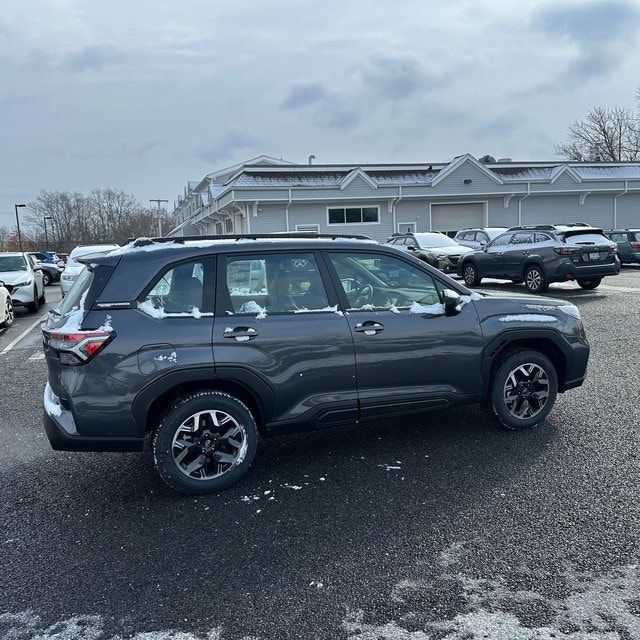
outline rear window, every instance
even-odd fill
[[[94,277],[93,269],[84,268],[69,291],[62,300],[60,304],[56,307],[56,311],[63,318],[76,308],[80,308],[83,296],[90,286]]]
[[[590,232],[586,233],[581,233],[573,234],[564,238],[567,244],[600,244],[609,242],[609,240],[603,233],[597,233]]]

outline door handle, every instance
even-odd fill
[[[251,327],[236,327],[234,328],[227,328],[223,333],[223,338],[229,338],[234,339],[239,342],[246,341],[250,340],[258,336],[258,331]]]
[[[355,324],[354,331],[363,333],[366,335],[374,335],[384,330],[384,326],[380,323],[375,321],[364,321],[366,322]]]

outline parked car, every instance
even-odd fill
[[[401,233],[395,234],[388,239],[386,243],[398,249],[409,252],[417,258],[447,273],[455,272],[461,256],[471,251],[468,247],[463,247],[445,234],[438,232],[420,232],[416,233]]]
[[[621,264],[632,263],[640,263],[640,229],[618,229],[605,232],[610,239],[616,243],[618,252],[618,257]]]
[[[64,261],[58,260],[47,262],[41,261],[38,256],[43,255],[39,253],[31,253],[30,255],[35,259],[35,267],[41,270],[43,275],[44,285],[47,286],[60,280],[64,267]]]
[[[13,323],[14,319],[13,302],[12,304],[11,296],[3,281],[0,280],[0,328],[9,328]]]
[[[97,244],[95,245],[80,245],[76,247],[70,252],[60,278],[61,288],[61,293],[63,298],[69,291],[78,277],[80,273],[84,268],[84,264],[77,262],[77,258],[89,254],[110,251],[119,247],[117,244]]]
[[[583,384],[590,350],[578,309],[565,301],[530,297],[480,296],[431,266],[391,247],[358,237],[318,235],[306,239],[272,235],[253,235],[250,242],[241,237],[138,240],[112,252],[78,258],[86,266],[67,295],[42,327],[48,377],[44,395],[44,427],[53,449],[76,451],[142,451],[148,435],[157,472],[172,488],[194,494],[220,491],[239,479],[252,464],[259,433],[266,436],[396,416],[476,402],[487,405],[500,424],[510,429],[527,429],[546,419],[558,394]],[[252,284],[258,272],[266,277],[257,287]]]
[[[2,252],[0,256],[0,279],[10,294],[13,307],[25,306],[30,311],[36,313],[40,304],[45,302],[45,290],[42,270],[37,267],[35,261],[28,253],[18,252]]]
[[[48,251],[40,251],[36,252],[30,252],[38,262],[55,264],[62,267],[64,266],[64,261],[59,255],[54,252]]]
[[[551,282],[562,282],[574,280],[584,289],[594,289],[599,286],[603,277],[619,274],[620,263],[617,257],[615,243],[608,239],[601,229],[581,224],[541,225],[529,227],[514,227],[494,239],[482,248],[464,256],[458,266],[458,274],[462,276],[467,287],[477,286],[484,277],[509,279],[516,283],[524,282],[527,289],[533,293],[544,293]]]
[[[506,227],[478,227],[476,228],[466,228],[458,231],[454,237],[454,240],[460,245],[469,247],[473,249],[480,249],[486,244],[509,229]]]

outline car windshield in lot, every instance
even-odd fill
[[[21,271],[27,271],[27,265],[24,257],[20,256],[0,256],[0,272]]]

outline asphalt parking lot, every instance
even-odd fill
[[[149,454],[77,454],[51,451],[41,425],[41,403],[46,374],[34,317],[19,317],[21,334],[0,335],[1,396],[0,471],[0,638],[23,640],[105,639],[170,640],[344,639],[353,640],[527,640],[531,639],[634,640],[640,637],[640,500],[638,345],[640,341],[640,267],[625,267],[620,276],[606,279],[596,291],[583,291],[575,284],[552,285],[547,295],[572,301],[580,309],[592,348],[586,383],[560,397],[545,425],[525,433],[502,432],[481,408],[469,407],[262,441],[250,473],[223,494],[196,498],[177,495],[156,477]],[[485,283],[482,290],[524,293],[522,286]]]

